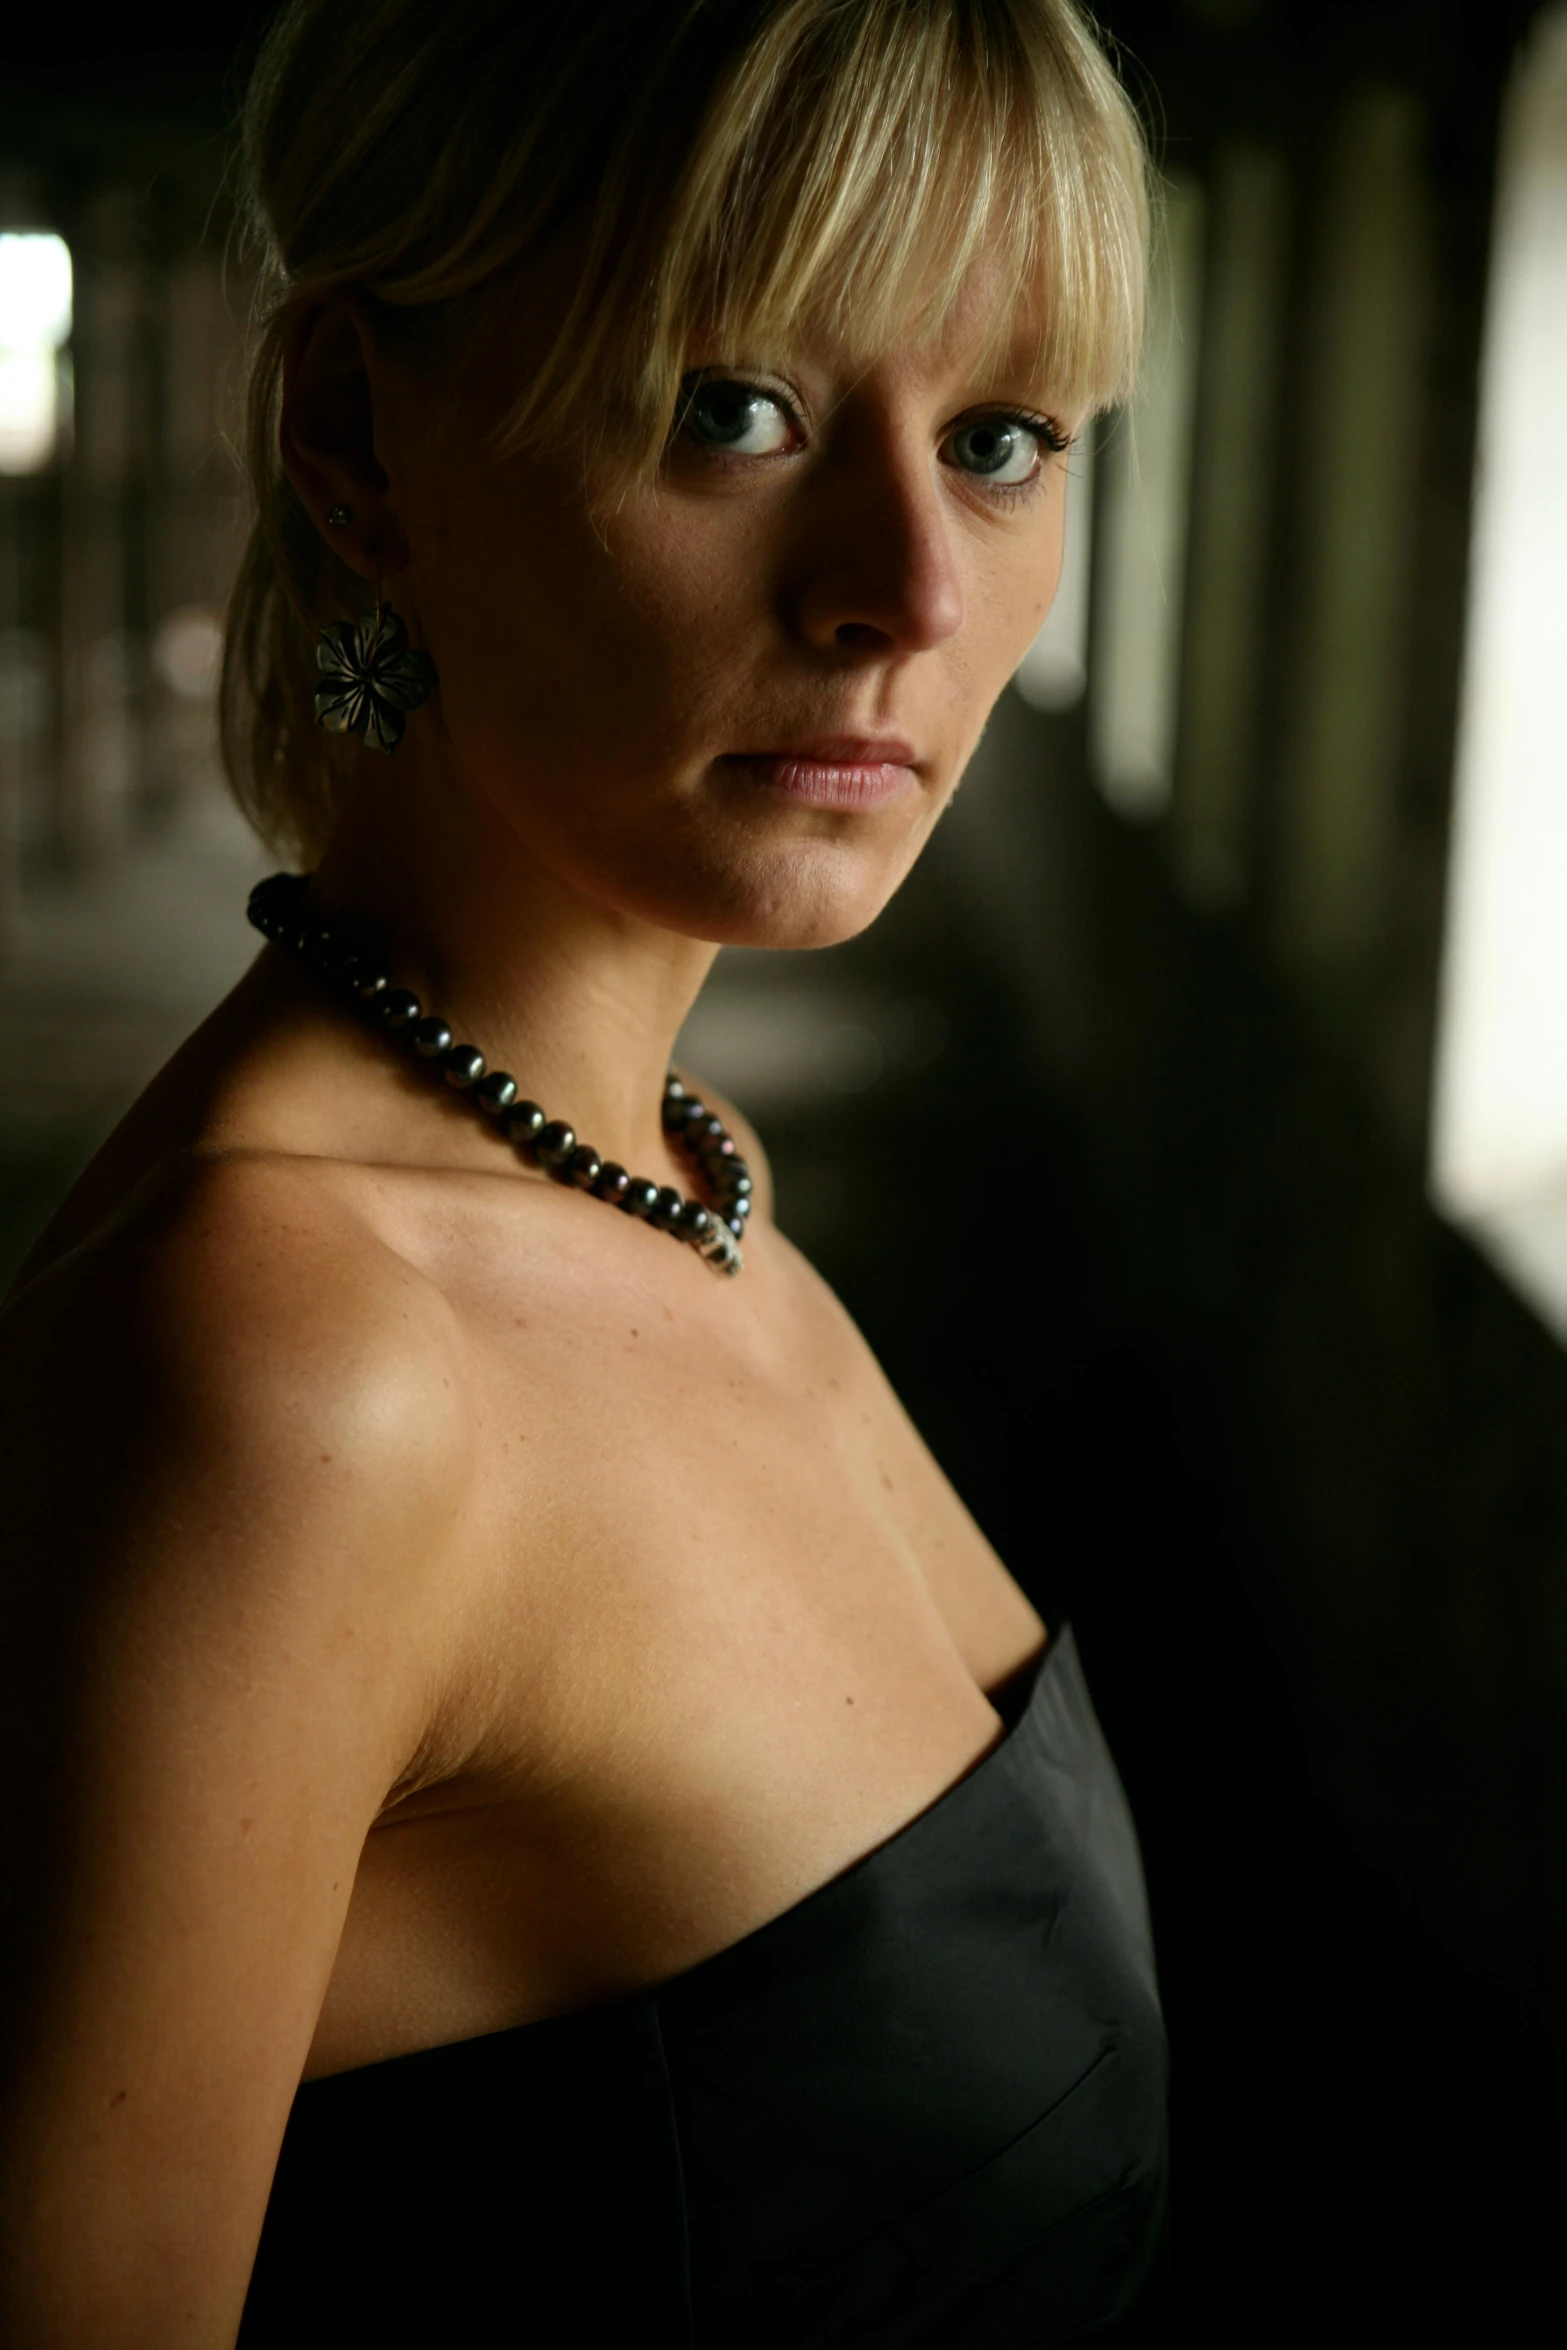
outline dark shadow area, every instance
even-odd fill
[[[1232,933],[1183,913],[1163,885],[1148,845],[1062,781],[1037,773],[1032,790],[1077,832],[1071,871],[1119,900],[1127,931],[1098,930],[1128,1080],[1101,1066],[1085,1091],[1039,1079],[1027,1004],[957,953],[963,869],[945,841],[877,932],[840,954],[899,986],[934,987],[954,1026],[933,1081],[889,1083],[824,1117],[772,1123],[782,1222],[805,1238],[984,1529],[1052,1624],[1071,1620],[1143,1834],[1172,2044],[1174,2161],[1169,2274],[1140,2330],[1214,2343],[1317,2339],[1348,2320],[1396,2339],[1429,2326],[1479,2340],[1519,2340],[1545,2286],[1545,2241],[1567,2198],[1556,2120],[1565,2075],[1553,1984],[1564,1942],[1560,1875],[1562,1710],[1544,1637],[1562,1560],[1567,1363],[1489,1266],[1432,1214],[1419,1168],[1389,1142]],[[1002,730],[1043,728],[1008,703]]]

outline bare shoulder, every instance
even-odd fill
[[[773,1188],[770,1164],[763,1144],[753,1125],[732,1103],[698,1075],[682,1067],[674,1071],[685,1085],[700,1096],[724,1122],[748,1164],[753,1180],[754,1213],[771,1220],[773,1212]]]
[[[372,1535],[384,1520],[438,1514],[462,1476],[461,1345],[448,1305],[435,1288],[383,1242],[311,1163],[267,1156],[190,1161],[150,1184],[99,1232],[32,1275],[0,1316],[0,1455],[13,1521],[47,1505],[47,1487],[70,1463],[90,1464],[92,1492],[153,1506],[153,1486],[204,1496],[234,1523],[254,1529],[285,1516],[298,1534],[314,1513],[330,1522],[351,1505]]]

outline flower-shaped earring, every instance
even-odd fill
[[[323,629],[317,647],[317,663],[326,680],[315,696],[316,723],[333,732],[355,731],[367,748],[391,754],[403,736],[407,713],[423,704],[437,681],[434,666],[425,654],[409,646],[406,625],[379,596],[376,607],[356,621],[333,622]]]

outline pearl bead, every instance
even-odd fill
[[[486,1065],[483,1055],[474,1046],[455,1044],[445,1049],[441,1056],[442,1064],[447,1083],[456,1090],[465,1090],[475,1085],[484,1074]]]
[[[517,1083],[508,1073],[497,1071],[484,1076],[474,1087],[474,1097],[484,1111],[492,1116],[498,1116],[517,1100]]]
[[[404,1032],[419,1020],[422,1008],[417,997],[407,989],[389,989],[378,998],[377,1008],[384,1023],[394,1033]]]
[[[566,1162],[563,1171],[575,1185],[585,1190],[591,1190],[597,1181],[603,1165],[601,1157],[591,1145],[579,1143]]]
[[[672,1233],[681,1225],[684,1213],[684,1204],[680,1194],[671,1187],[663,1187],[657,1191],[655,1200],[648,1212],[648,1220],[659,1230]]]
[[[659,1200],[659,1188],[646,1179],[632,1178],[619,1204],[626,1213],[641,1218],[648,1218]]]
[[[524,1099],[513,1104],[501,1114],[500,1123],[501,1132],[509,1142],[522,1147],[531,1147],[546,1124],[544,1111],[536,1102]]]
[[[317,959],[322,969],[334,979],[343,980],[352,972],[358,961],[352,942],[335,933],[328,931],[323,933],[317,947]]]
[[[625,1169],[616,1162],[607,1162],[602,1164],[599,1174],[592,1187],[596,1197],[618,1205],[623,1205],[632,1180]]]
[[[434,1058],[445,1054],[453,1042],[451,1028],[437,1015],[429,1015],[418,1022],[412,1031],[412,1041],[420,1056]]]
[[[546,1123],[537,1133],[534,1146],[539,1159],[551,1168],[562,1168],[576,1147],[577,1138],[574,1129],[564,1121],[557,1120]]]

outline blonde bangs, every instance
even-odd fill
[[[1141,336],[1149,204],[1145,146],[1131,106],[1095,41],[1072,12],[999,0],[860,0],[856,6],[785,0],[716,85],[685,161],[659,205],[647,203],[653,171],[632,175],[640,199],[633,213],[612,187],[595,211],[580,295],[502,430],[504,450],[571,435],[609,383],[634,467],[657,462],[696,338],[734,358],[783,360],[805,334],[824,333],[854,365],[940,335],[984,265],[981,361],[1014,335],[1025,312],[1038,326],[1034,373],[1065,414],[1082,415],[1123,398],[1135,375]]]

